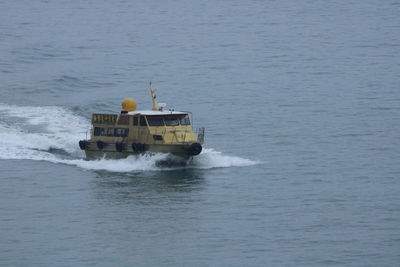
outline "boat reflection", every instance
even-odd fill
[[[206,184],[203,175],[205,170],[183,168],[183,169],[164,171],[154,171],[131,173],[119,173],[97,172],[97,177],[93,180],[92,185],[96,199],[106,201],[107,203],[122,204],[138,204],[147,205],[162,204],[166,202],[176,201],[181,202],[194,201],[185,193],[190,193],[203,190]]]

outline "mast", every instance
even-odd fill
[[[152,87],[152,83],[150,81],[149,87],[149,91],[152,98],[152,110],[156,111],[160,110],[159,106],[156,99],[156,93],[155,88]]]

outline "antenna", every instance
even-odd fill
[[[156,97],[156,92],[155,88],[152,87],[152,83],[150,80],[149,87],[149,91],[152,98],[152,110],[157,111],[160,109],[157,102]]]

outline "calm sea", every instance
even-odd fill
[[[2,0],[0,4],[0,266],[385,266],[398,266],[400,258],[400,2],[395,0],[337,1],[307,0],[302,1],[176,0],[157,1],[53,0],[46,1]],[[122,98],[135,97],[141,110],[152,106],[146,89],[150,80],[158,90],[158,100],[177,110],[193,111],[195,127],[206,127],[206,144],[203,153],[186,167],[162,168],[155,165],[164,155],[114,160],[86,161],[76,142],[86,137],[92,112],[118,113]]]

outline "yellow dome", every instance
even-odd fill
[[[136,109],[137,104],[136,101],[132,98],[126,98],[122,101],[121,105],[122,107],[122,110],[129,112],[137,110]]]

